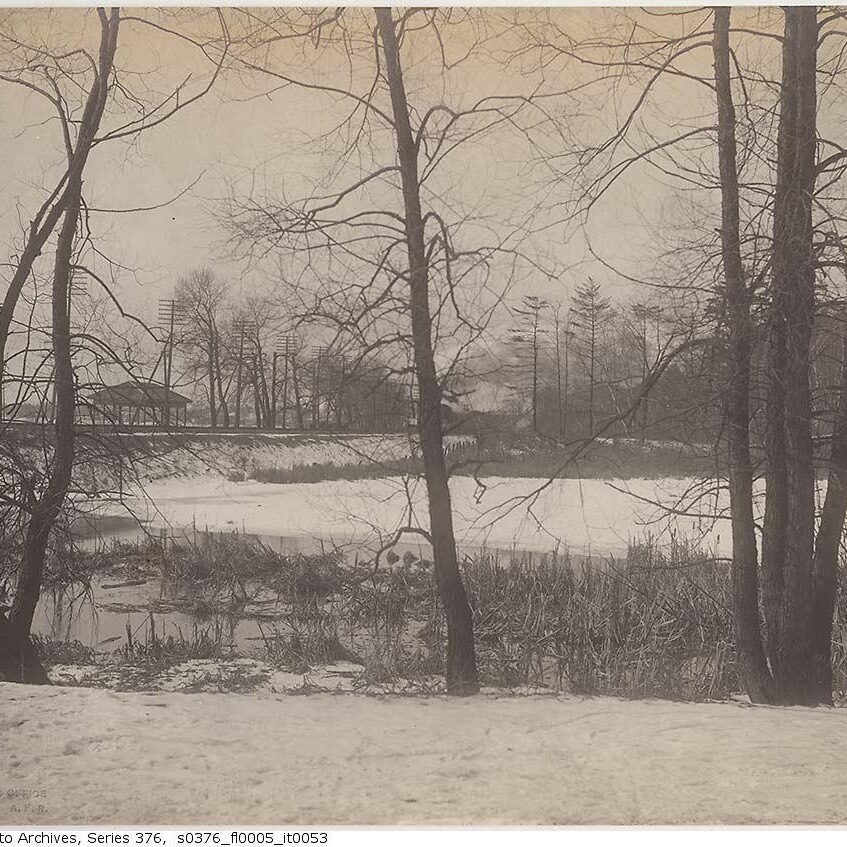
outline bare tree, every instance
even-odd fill
[[[189,272],[178,280],[173,297],[184,315],[185,323],[180,341],[180,349],[190,372],[196,374],[205,387],[208,403],[211,427],[216,428],[222,423],[224,427],[229,427],[229,408],[227,400],[228,381],[224,378],[224,369],[227,363],[227,352],[223,339],[226,323],[225,311],[228,301],[226,284],[207,268],[201,268]]]
[[[611,299],[603,296],[600,284],[590,279],[575,289],[573,300],[571,324],[579,342],[577,349],[587,375],[589,396],[588,403],[588,432],[593,435],[595,431],[595,399],[600,345],[613,314]]]
[[[556,399],[556,431],[558,439],[564,441],[567,435],[568,399],[570,368],[570,352],[573,333],[570,324],[571,312],[567,312],[563,324],[561,315],[562,307],[558,303],[553,310],[553,330],[555,342],[555,357],[557,390]]]
[[[726,411],[729,446],[730,502],[733,544],[733,619],[741,682],[753,701],[767,701],[770,697],[770,683],[762,642],[759,618],[758,559],[753,506],[753,474],[750,450],[750,407],[752,328],[750,309],[750,295],[742,264],[739,225],[739,194],[737,168],[735,113],[731,86],[729,32],[731,9],[715,9],[714,58],[719,127],[718,148],[722,198],[722,219],[721,232],[729,333],[729,379],[726,396]]]
[[[814,362],[813,338],[822,313],[826,268],[842,268],[843,203],[836,189],[846,170],[843,146],[826,136],[821,98],[841,90],[844,67],[843,11],[790,8],[781,11],[736,12],[733,28],[728,10],[626,11],[609,31],[582,44],[556,26],[536,29],[531,36],[536,46],[592,72],[591,84],[620,95],[624,110],[601,142],[574,148],[562,156],[561,179],[579,183],[572,216],[589,215],[626,175],[641,167],[655,169],[683,189],[721,197],[721,228],[704,227],[702,217],[691,221],[691,244],[668,252],[678,265],[684,251],[691,257],[690,273],[667,285],[650,278],[646,283],[683,294],[698,309],[702,330],[712,335],[715,367],[724,379],[733,543],[734,620],[741,683],[753,699],[781,703],[824,703],[832,697],[829,663],[837,542],[843,531],[840,387],[831,387],[837,411],[830,444],[828,485],[820,527],[815,536],[815,399],[810,375]],[[650,110],[664,84],[674,81],[711,92],[709,101],[717,104],[717,127],[711,111],[678,129]],[[708,48],[715,75],[703,74],[692,59]],[[757,551],[757,507],[764,502],[761,563]],[[765,470],[765,495],[761,500],[754,485],[758,467]],[[640,280],[611,266],[623,279]],[[718,154],[716,173],[708,151]]]
[[[117,45],[120,16],[114,8],[110,13],[98,9],[100,24],[100,42],[97,66],[73,147],[65,123],[70,165],[67,175],[67,187],[59,205],[63,219],[57,242],[52,285],[52,339],[55,393],[54,460],[46,486],[39,496],[34,497],[26,529],[22,562],[18,575],[14,598],[7,620],[0,618],[0,644],[0,674],[8,680],[23,682],[45,682],[46,676],[30,643],[29,634],[39,596],[48,540],[67,493],[74,461],[74,419],[76,403],[68,305],[72,260],[82,200],[82,181],[83,171],[105,109]],[[16,286],[18,295],[36,257],[26,253],[22,258],[4,304],[10,303],[10,312],[14,311]],[[37,244],[41,238],[31,230],[30,244]],[[0,329],[4,334],[11,319],[10,314]],[[23,278],[19,279],[23,265]]]
[[[458,565],[447,471],[443,447],[443,426],[441,416],[441,390],[434,363],[427,250],[425,240],[418,167],[418,151],[411,125],[395,21],[391,9],[380,8],[375,11],[385,63],[393,115],[405,213],[405,237],[408,256],[408,278],[415,370],[420,396],[418,427],[427,485],[431,535],[436,572],[448,622],[447,678],[449,690],[455,694],[471,694],[478,690],[477,674],[471,613]]]
[[[473,12],[444,13],[415,9],[403,13],[347,11],[324,16],[316,44],[296,36],[284,41],[251,20],[244,40],[257,46],[255,58],[244,57],[244,67],[287,89],[325,95],[339,120],[330,135],[343,142],[319,187],[306,185],[298,195],[281,188],[269,197],[234,198],[223,214],[237,244],[250,259],[261,260],[269,251],[280,250],[300,268],[287,274],[291,294],[302,297],[297,319],[312,328],[321,322],[332,330],[325,345],[346,358],[345,376],[353,384],[359,374],[384,372],[382,392],[371,391],[375,404],[416,390],[418,397],[417,429],[428,493],[429,525],[424,528],[415,514],[403,530],[425,534],[432,544],[435,572],[448,620],[447,677],[449,691],[460,695],[477,689],[471,615],[461,578],[453,530],[441,404],[446,390],[457,377],[517,275],[533,265],[520,248],[530,234],[526,223],[537,203],[535,196],[510,197],[517,212],[510,220],[492,222],[482,211],[460,212],[449,163],[498,131],[526,143],[532,122],[522,116],[537,108],[533,91],[504,96],[499,90],[487,97],[464,92],[450,104],[437,84],[409,89],[403,57],[420,42],[452,54],[461,38],[467,38],[481,58],[485,44]],[[316,48],[350,68],[350,73],[313,77],[302,74],[303,63]],[[454,61],[445,54],[439,71],[445,78],[467,59],[463,48]],[[291,32],[316,31],[318,14],[299,18]],[[453,27],[456,35],[448,48],[443,33]],[[467,227],[469,238],[458,237]]]
[[[812,209],[816,171],[816,133],[817,9],[812,7],[802,9],[786,8],[773,221],[773,273],[768,366],[770,374],[767,408],[768,487],[763,528],[763,589],[769,659],[777,702],[815,702],[811,648],[812,575],[814,540],[814,499],[815,477],[811,436],[810,347],[815,305],[815,266],[813,246]]]
[[[182,89],[151,106],[133,94],[116,62],[119,30],[126,21],[148,26],[148,20],[112,9],[97,9],[99,34],[96,58],[84,48],[52,50],[42,43],[29,44],[16,36],[13,26],[3,30],[2,38],[10,47],[6,57],[18,63],[0,76],[0,81],[21,86],[49,102],[61,129],[62,147],[67,163],[60,180],[37,212],[25,236],[23,249],[13,264],[13,275],[0,312],[0,358],[5,364],[9,331],[26,282],[34,276],[36,260],[55,234],[55,249],[50,296],[53,405],[52,444],[44,443],[45,470],[38,485],[29,484],[27,498],[19,504],[24,513],[22,557],[8,619],[0,615],[0,676],[13,681],[42,682],[47,680],[30,639],[30,629],[39,598],[50,536],[64,507],[75,464],[78,365],[73,358],[86,345],[118,365],[121,358],[102,337],[71,327],[71,301],[75,283],[82,276],[97,284],[127,318],[108,282],[85,261],[85,250],[92,250],[91,211],[83,195],[84,173],[92,150],[106,142],[130,138],[163,122],[210,89],[211,81],[190,96]],[[117,119],[111,127],[104,127],[108,108],[127,96],[135,102],[131,117],[116,107]],[[1,385],[7,372],[4,363],[0,376]],[[210,79],[217,77],[218,64]]]
[[[539,405],[540,395],[539,372],[543,335],[545,331],[543,325],[544,313],[550,307],[547,302],[536,296],[529,295],[523,298],[522,305],[514,308],[514,312],[521,321],[521,325],[514,330],[511,339],[521,347],[521,358],[525,357],[524,351],[528,352],[530,371],[531,422],[533,432],[540,435],[539,420]]]
[[[841,485],[844,471],[843,413],[838,417],[832,439],[829,479],[821,524],[815,541],[815,465],[812,440],[811,343],[816,311],[816,254],[813,242],[813,210],[818,163],[816,159],[817,55],[820,35],[816,8],[785,8],[771,251],[772,280],[768,310],[768,384],[766,410],[767,483],[762,538],[762,594],[765,628],[764,650],[759,622],[756,550],[748,433],[750,378],[750,297],[738,244],[738,187],[729,57],[729,10],[715,11],[715,62],[718,102],[723,221],[722,234],[730,331],[731,371],[727,405],[730,430],[735,618],[739,655],[745,687],[754,699],[790,704],[812,704],[831,701],[830,647],[838,541],[843,531],[847,502]]]

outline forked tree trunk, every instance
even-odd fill
[[[24,539],[24,553],[8,618],[0,626],[0,678],[20,682],[43,683],[49,681],[29,637],[31,625],[40,594],[48,541],[67,494],[74,462],[74,419],[76,400],[72,359],[68,299],[73,252],[81,204],[82,172],[104,110],[117,42],[119,14],[115,8],[108,17],[105,11],[97,10],[102,28],[97,77],[91,88],[80,123],[76,149],[73,158],[80,165],[69,175],[63,222],[57,241],[52,288],[52,343],[54,362],[54,392],[55,396],[54,451],[45,488],[35,500]]]
[[[421,207],[416,144],[412,132],[394,21],[390,8],[377,8],[375,12],[385,60],[385,71],[390,91],[404,200],[406,241],[409,263],[410,306],[416,377],[419,391],[418,426],[426,480],[435,571],[447,621],[448,639],[446,678],[449,693],[459,695],[478,692],[478,683],[471,612],[458,564],[453,527],[451,503],[444,452],[441,413],[441,392],[435,367],[432,340],[432,322],[429,301],[429,282]]]
[[[772,683],[765,659],[760,622],[758,584],[758,558],[753,507],[753,477],[750,450],[749,422],[750,418],[751,330],[750,299],[745,280],[740,248],[739,199],[736,144],[736,121],[731,87],[729,33],[731,8],[722,6],[714,12],[714,60],[718,115],[718,151],[721,186],[721,241],[729,335],[729,372],[725,403],[729,448],[730,505],[732,528],[732,573],[733,619],[740,683],[753,702],[768,702],[772,695]]]

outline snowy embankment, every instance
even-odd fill
[[[268,699],[238,695],[118,693],[94,689],[26,687],[0,683],[0,738],[5,762],[0,817],[4,825],[41,824],[278,824],[847,824],[847,713],[840,710],[777,709],[728,704],[684,704],[606,699],[508,698],[376,698],[323,695]]]
[[[415,440],[409,434],[267,433],[246,431],[242,433],[136,433],[127,443],[136,453],[136,469],[142,479],[149,481],[168,477],[185,478],[218,478],[231,476],[247,478],[258,469],[290,470],[295,467],[316,465],[342,467],[397,462],[410,458],[415,450]],[[445,441],[449,448],[473,443],[473,438],[465,436],[448,436]]]

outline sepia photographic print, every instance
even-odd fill
[[[847,6],[594,7],[119,7],[0,8],[0,827],[469,827],[847,825]]]

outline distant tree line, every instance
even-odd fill
[[[403,378],[383,363],[322,343],[314,327],[292,328],[292,319],[274,294],[253,294],[237,299],[224,281],[206,267],[186,273],[176,284],[172,308],[175,317],[167,327],[161,362],[169,387],[191,392],[197,401],[192,412],[193,422],[217,428],[296,429],[362,431],[402,431],[414,421],[414,394],[410,377]],[[176,360],[176,371],[164,361],[167,356]]]
[[[708,440],[716,436],[720,423],[720,407],[715,371],[717,344],[702,343],[669,365],[656,385],[641,398],[641,390],[650,373],[674,345],[699,333],[696,323],[669,304],[640,300],[617,302],[605,294],[602,283],[590,278],[576,286],[569,300],[526,296],[512,307],[513,327],[492,355],[486,379],[506,391],[496,410],[510,415],[516,431],[563,441],[591,437],[602,425],[607,435],[645,439]]]

